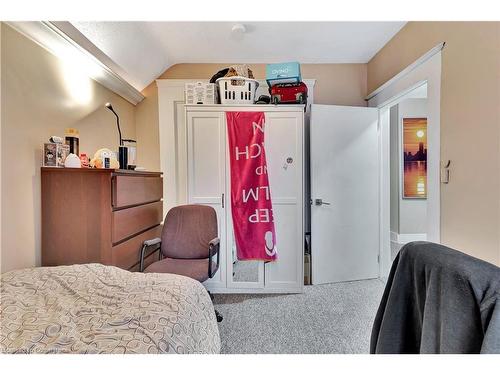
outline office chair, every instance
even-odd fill
[[[220,250],[220,241],[218,237],[218,230],[216,212],[212,207],[201,205],[183,205],[172,208],[166,215],[161,237],[143,242],[140,259],[140,271],[148,273],[169,273],[187,276],[202,282],[213,277],[219,268]],[[158,251],[160,260],[153,263],[144,270],[144,257],[147,249],[155,247],[148,255]],[[224,317],[215,309],[217,321],[221,322]],[[216,263],[212,260],[216,254]],[[209,293],[213,301],[213,296]]]

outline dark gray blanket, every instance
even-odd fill
[[[413,242],[404,246],[394,261],[372,331],[370,353],[500,353],[500,268],[447,247],[427,242]]]

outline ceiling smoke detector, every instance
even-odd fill
[[[231,31],[233,35],[237,37],[241,37],[245,34],[246,30],[246,28],[243,24],[239,23],[238,23],[234,25],[233,26]]]

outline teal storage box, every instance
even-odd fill
[[[270,88],[271,87],[277,84],[284,83],[298,83],[302,81],[301,77],[300,66],[299,62],[289,62],[285,63],[267,64],[266,67],[266,80]]]

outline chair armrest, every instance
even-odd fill
[[[148,246],[146,247],[152,246],[157,244],[161,244],[161,238],[155,238],[153,239],[144,241],[143,244],[144,245]]]
[[[209,242],[209,254],[208,271],[209,279],[213,277],[215,273],[212,273],[212,259],[214,255],[217,255],[217,260],[216,262],[217,266],[217,270],[219,266],[220,256],[220,240],[219,238],[215,238]]]
[[[161,249],[161,239],[159,238],[155,238],[153,239],[144,241],[143,244],[141,251],[140,258],[140,272],[144,272],[144,258],[146,249],[153,246],[158,245],[159,245],[158,248],[153,251],[153,252],[157,251]]]

